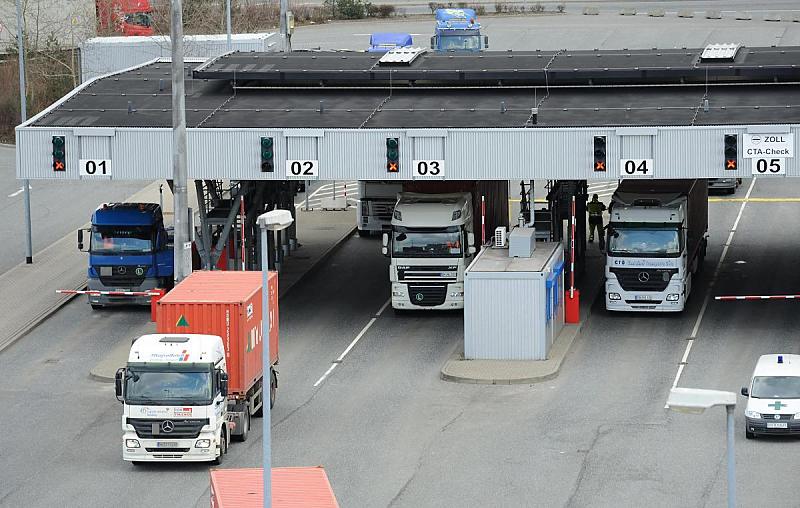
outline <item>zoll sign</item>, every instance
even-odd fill
[[[780,133],[778,134],[745,134],[743,140],[744,158],[783,157],[792,158],[794,151],[794,133]]]

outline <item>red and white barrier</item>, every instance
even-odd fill
[[[745,295],[741,296],[716,296],[714,300],[723,301],[748,300],[785,300],[800,299],[800,295]]]

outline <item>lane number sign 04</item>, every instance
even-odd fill
[[[620,159],[620,176],[624,178],[627,177],[648,177],[653,175],[653,159]]]
[[[443,178],[445,175],[445,168],[443,160],[413,160],[413,178]]]
[[[315,179],[318,177],[318,160],[286,160],[286,178]]]
[[[785,158],[752,158],[752,175],[759,176],[786,175],[786,171]]]
[[[111,177],[111,159],[79,159],[79,175],[87,177]]]

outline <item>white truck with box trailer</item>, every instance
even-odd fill
[[[611,311],[681,312],[694,286],[694,278],[702,266],[707,249],[708,229],[708,189],[706,179],[693,180],[623,180],[614,194],[609,209],[610,218],[607,230],[607,245],[605,294],[606,308]]]

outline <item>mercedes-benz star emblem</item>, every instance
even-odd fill
[[[128,269],[124,266],[118,266],[117,269],[117,273],[121,275],[122,275],[126,274],[127,270]]]
[[[161,427],[162,432],[167,433],[171,433],[174,429],[175,426],[173,422],[169,420],[166,420],[162,422]]]
[[[638,275],[638,279],[639,281],[644,283],[649,281],[650,277],[649,273],[645,272],[640,272]]]
[[[780,414],[776,414],[772,417],[777,420],[781,418]]]
[[[417,293],[415,296],[415,299],[419,302],[423,301],[424,297],[425,296],[421,293]]]

